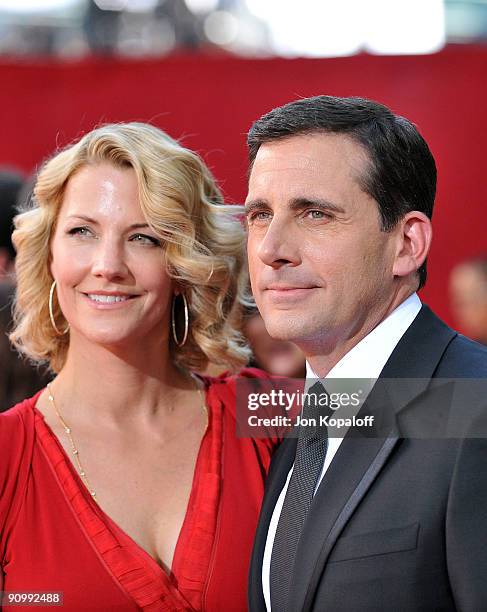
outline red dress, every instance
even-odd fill
[[[276,440],[254,440],[236,437],[235,406],[235,377],[207,378],[206,399],[210,421],[199,450],[188,507],[176,548],[170,576],[101,510],[91,497],[57,439],[35,407],[38,394],[0,415],[0,559],[4,576],[4,592],[63,592],[63,608],[70,612],[96,610],[125,612],[143,610],[148,612],[199,611],[220,612],[245,611],[247,576],[252,543],[264,489],[264,480]],[[4,605],[3,611],[31,610],[31,607]],[[243,376],[262,377],[258,370],[243,370]]]

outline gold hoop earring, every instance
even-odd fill
[[[49,313],[51,324],[55,331],[58,336],[62,336],[66,334],[69,330],[69,323],[65,329],[62,333],[57,326],[55,321],[54,314],[53,301],[54,291],[57,284],[55,279],[51,286],[49,296]]]
[[[187,339],[189,330],[189,315],[188,302],[186,297],[184,293],[175,295],[172,302],[171,315],[171,319],[172,333],[175,344],[179,347],[182,347],[185,343]],[[184,313],[184,332],[182,341],[178,340],[176,328],[175,305],[178,295],[182,297],[183,301]]]

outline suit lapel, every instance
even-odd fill
[[[339,536],[362,499],[400,441],[397,427],[392,422],[387,436],[367,438],[359,435],[349,435],[344,439],[322,481],[312,504],[298,548],[291,588],[290,611],[311,610],[314,596],[327,560]],[[385,395],[383,387],[377,394],[372,391],[361,412],[367,412],[369,406],[380,407],[390,393],[396,411],[400,410],[426,389],[444,351],[456,334],[442,322],[424,305],[415,320],[399,342],[382,371],[381,378],[408,378],[408,385],[401,385],[401,392],[395,396],[394,385],[388,385]]]

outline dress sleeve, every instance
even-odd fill
[[[34,435],[34,414],[28,410],[30,401],[26,401],[5,412],[0,414],[0,447],[1,451],[0,470],[0,563],[4,565],[5,547],[17,515],[22,503],[27,483],[32,454]]]

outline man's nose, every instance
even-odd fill
[[[292,228],[286,223],[282,223],[275,217],[270,223],[258,249],[258,255],[263,263],[274,268],[279,268],[286,265],[294,266],[299,264],[301,260],[298,238]]]
[[[95,253],[92,268],[92,273],[96,276],[104,278],[111,281],[126,278],[128,271],[124,250],[124,246],[121,241],[114,239],[106,238],[100,240]]]

